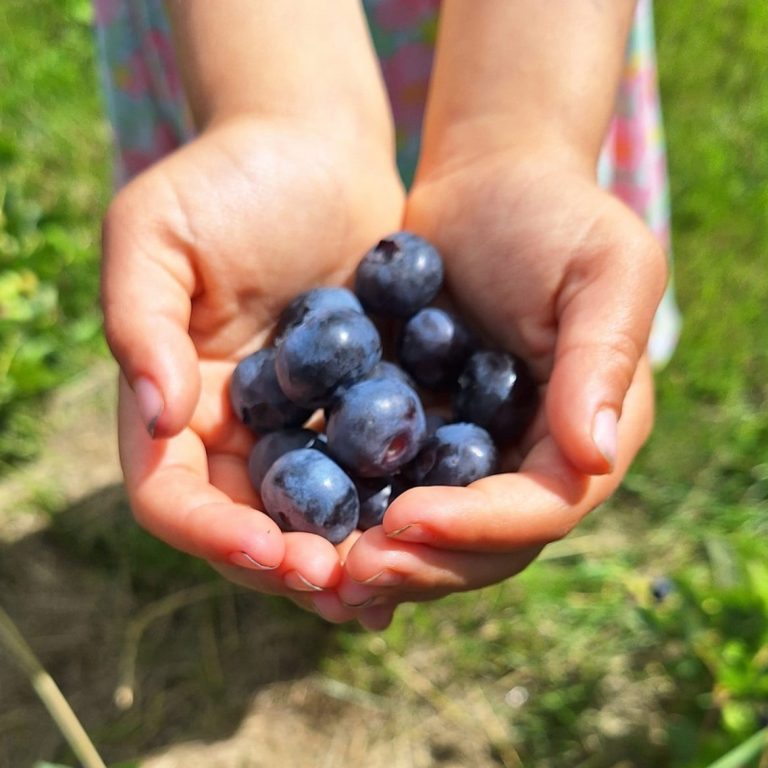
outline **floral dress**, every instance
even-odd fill
[[[120,185],[192,137],[193,130],[176,64],[163,0],[94,0],[101,77],[109,116],[114,129],[116,182]],[[671,256],[669,196],[666,157],[657,81],[653,18],[651,0],[639,0],[627,48],[626,61],[613,120],[606,136],[597,171],[601,183],[641,216]],[[418,157],[421,125],[432,62],[440,0],[364,0],[365,8],[391,102],[395,121],[398,164],[406,184],[411,182]],[[679,334],[680,320],[671,282],[655,317],[648,354],[656,365],[664,364],[673,353]]]

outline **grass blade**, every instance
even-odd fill
[[[764,728],[734,749],[713,763],[706,768],[742,768],[747,765],[750,761],[755,760],[768,746],[768,728]]]
[[[41,664],[8,614],[0,606],[0,642],[27,675],[34,689],[74,753],[84,768],[106,768],[105,764],[67,701],[54,681]]]

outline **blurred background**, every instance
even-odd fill
[[[422,606],[404,606],[386,632],[374,636],[352,627],[332,627],[281,602],[225,586],[206,566],[171,551],[135,528],[119,486],[114,427],[114,371],[101,336],[97,297],[99,225],[110,191],[110,147],[95,71],[90,5],[84,0],[2,0],[0,7],[0,608],[7,612],[54,677],[110,766],[151,768],[290,765],[334,766],[531,766],[535,768],[768,767],[768,742],[756,734],[768,724],[768,173],[768,4],[757,0],[657,3],[657,40],[671,173],[676,286],[685,321],[679,351],[659,376],[656,431],[618,494],[566,540],[550,547],[529,571],[504,585]],[[21,671],[0,644],[0,768],[20,768],[77,762]]]

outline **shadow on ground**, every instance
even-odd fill
[[[513,617],[498,623],[505,610],[496,592],[474,593],[469,604],[458,595],[423,609],[405,605],[390,632],[352,637],[283,601],[241,591],[220,579],[203,563],[172,550],[137,528],[121,489],[115,435],[114,367],[108,364],[90,370],[58,395],[44,414],[45,446],[37,461],[0,480],[0,605],[8,612],[63,691],[111,768],[263,768],[303,766],[322,768],[496,768],[522,765],[515,748],[549,751],[549,743],[574,743],[576,733],[587,732],[594,745],[574,746],[584,768],[664,766],[664,748],[648,738],[663,729],[663,709],[655,677],[646,675],[643,658],[623,659],[632,666],[606,669],[601,658],[589,664],[577,647],[551,646],[552,635],[522,621],[513,606],[525,597],[518,583],[505,593]],[[0,768],[31,768],[39,759],[75,766],[76,762],[24,675],[0,648]],[[524,686],[532,698],[549,695],[553,679],[565,682],[578,697],[532,720],[526,707],[509,708],[509,686]],[[472,635],[499,631],[493,660],[470,665],[471,674],[455,672],[454,661],[465,666],[494,639]],[[562,754],[535,764],[561,768]],[[601,538],[596,547],[614,549],[622,543]],[[507,657],[509,673],[499,677],[496,671]]]
[[[428,701],[407,674],[381,694],[351,687],[324,674],[324,660],[341,651],[336,647],[350,640],[350,628],[341,632],[286,602],[239,590],[220,579],[205,564],[174,551],[141,531],[131,517],[121,486],[117,450],[114,364],[105,360],[59,391],[41,415],[45,443],[37,460],[0,480],[0,601],[65,694],[108,763],[153,768],[263,768],[305,765],[333,768],[362,765],[367,768],[494,767],[501,764],[489,747],[485,710],[472,718],[448,716],[439,701]],[[30,768],[40,759],[77,764],[27,680],[0,648],[0,768]],[[388,649],[385,639],[372,634],[363,640],[374,654]]]
[[[10,544],[0,544],[0,586],[3,605],[61,688],[109,763],[129,759],[167,745],[189,740],[216,741],[232,735],[254,697],[263,687],[305,676],[312,671],[333,640],[332,627],[282,601],[239,591],[223,582],[206,565],[171,550],[137,529],[119,486],[107,486],[52,516],[50,526]],[[0,655],[0,765],[19,768],[43,759],[74,763],[52,721],[35,696],[25,676]]]

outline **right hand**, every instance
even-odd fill
[[[254,438],[234,415],[228,401],[228,380],[237,361],[265,343],[281,311],[296,294],[315,286],[347,283],[363,253],[382,236],[401,227],[403,191],[390,156],[361,139],[356,145],[325,137],[301,123],[242,117],[215,124],[200,136],[129,183],[116,197],[105,218],[102,294],[108,342],[120,366],[119,427],[120,454],[129,500],[138,523],[172,546],[207,560],[226,577],[262,592],[284,595],[311,609],[310,595],[317,589],[333,589],[341,575],[344,544],[336,548],[317,535],[283,532],[259,509],[260,501],[247,479],[246,459]]]

